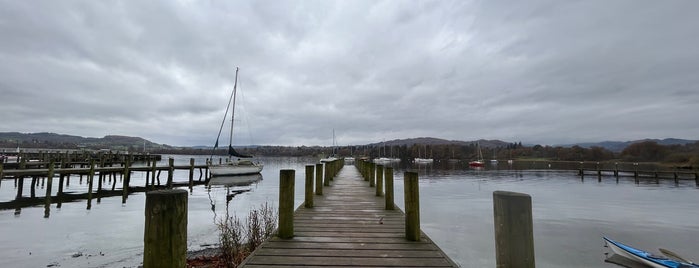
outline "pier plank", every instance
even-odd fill
[[[400,210],[384,210],[385,200],[380,196],[376,197],[375,188],[369,187],[369,181],[364,181],[355,167],[343,167],[330,185],[323,188],[323,195],[314,195],[314,208],[299,207],[294,214],[294,236],[291,240],[274,237],[265,242],[242,263],[241,267],[412,267],[459,267],[423,232],[419,242],[408,241],[405,237],[405,214]]]

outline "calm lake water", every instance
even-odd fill
[[[420,175],[421,227],[451,258],[463,267],[495,267],[492,192],[498,190],[521,192],[532,195],[536,261],[537,267],[617,267],[604,262],[605,254],[602,235],[654,252],[660,247],[670,249],[689,259],[699,260],[699,191],[693,180],[681,181],[678,186],[671,180],[643,180],[637,185],[632,178],[621,178],[617,183],[614,177],[604,177],[601,183],[590,175],[583,180],[573,171],[537,170],[512,170],[506,167],[472,170],[458,163],[435,166],[413,167]],[[86,209],[86,201],[64,203],[60,209],[52,204],[50,218],[44,218],[44,206],[24,208],[18,213],[14,210],[0,210],[0,267],[44,267],[55,264],[65,267],[136,267],[141,263],[143,242],[145,193],[129,195],[126,205],[121,203],[121,197],[103,198],[99,204],[94,201],[91,211]],[[215,223],[227,212],[244,217],[250,209],[267,202],[277,207],[279,169],[296,169],[296,207],[302,203],[303,191],[304,165],[315,163],[315,158],[264,158],[265,167],[262,180],[251,185],[228,188],[221,186],[195,186],[189,195],[188,248],[195,251],[205,245],[218,243]],[[17,192],[12,180],[4,180],[0,186],[0,202],[13,200]],[[395,167],[396,204],[403,207],[403,168]],[[85,192],[87,185],[74,176],[64,191]],[[190,157],[196,158],[197,163],[203,163],[203,157],[175,155],[176,164],[188,164]],[[236,196],[227,204],[226,195],[229,190],[251,190]],[[133,173],[132,184],[141,186],[146,176],[141,173]],[[188,171],[177,171],[174,181],[187,181]],[[29,182],[25,181],[24,196],[29,195]],[[45,190],[40,187],[36,195],[43,195]]]

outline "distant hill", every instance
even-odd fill
[[[690,140],[671,138],[667,138],[665,139],[648,139],[620,142],[622,141],[608,141],[593,143],[581,143],[565,145],[560,145],[563,147],[571,147],[576,145],[585,148],[597,147],[601,147],[616,153],[623,151],[627,147],[632,144],[647,141],[653,141],[661,145],[680,145],[689,144],[697,142],[697,140]]]
[[[12,148],[16,147],[25,148],[40,148],[63,149],[74,149],[78,148],[101,149],[128,150],[140,151],[144,146],[149,149],[158,148],[158,149],[169,148],[169,146],[158,144],[139,137],[134,137],[115,135],[109,135],[102,138],[84,137],[46,132],[36,133],[0,132],[0,147],[7,148]]]
[[[366,145],[371,146],[378,146],[382,145],[391,146],[411,146],[415,144],[426,145],[446,145],[450,144],[459,145],[469,145],[479,143],[480,146],[490,148],[505,147],[511,143],[498,140],[486,140],[482,139],[475,141],[468,141],[448,140],[436,138],[428,137],[418,137],[420,138],[403,139],[399,139],[376,143],[368,144]]]

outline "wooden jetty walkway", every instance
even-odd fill
[[[386,210],[383,194],[377,195],[377,185],[362,177],[358,169],[351,166],[338,169],[337,176],[330,176],[333,180],[327,184],[328,173],[326,170],[326,187],[322,187],[322,195],[318,195],[318,190],[313,197],[313,208],[307,208],[303,205],[296,210],[293,216],[292,239],[284,239],[276,236],[265,242],[242,263],[241,267],[321,267],[325,266],[342,267],[458,267],[427,235],[420,231],[419,241],[409,241],[406,237],[406,216],[400,209]],[[280,231],[282,225],[280,216]]]

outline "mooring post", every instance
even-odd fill
[[[323,164],[316,164],[315,167],[315,194],[318,195],[323,195]]]
[[[95,162],[93,158],[90,162],[90,168],[88,176],[88,191],[87,210],[91,209],[92,192],[94,175],[95,169]],[[101,185],[101,181],[97,183]],[[98,191],[99,193],[99,188]]]
[[[494,215],[495,243],[496,247],[496,267],[520,267],[531,268],[535,267],[532,213],[531,196],[526,194],[503,191],[496,191],[493,193]]]
[[[193,190],[193,186],[194,182],[193,183],[194,168],[194,164],[195,160],[194,158],[190,158],[189,176],[189,188],[191,192]]]
[[[368,170],[369,172],[369,186],[371,187],[375,187],[376,165],[375,163],[370,163],[368,164],[369,168]]]
[[[151,173],[151,189],[155,189],[154,188],[156,180],[156,160],[152,161]],[[158,177],[158,185],[160,185],[160,181]]]
[[[122,191],[122,204],[126,203],[127,198],[128,196],[128,192],[130,176],[130,168],[129,170],[130,162],[130,156],[129,158],[125,158],[124,168],[123,172]]]
[[[418,173],[414,172],[404,172],[404,191],[405,215],[405,225],[406,239],[410,241],[420,241],[420,219],[419,196],[419,190]]]
[[[144,268],[155,267],[186,267],[187,239],[187,191],[180,189],[167,190],[151,191],[146,193],[145,216],[144,246],[143,265]]]
[[[170,157],[168,161],[169,161],[168,166],[169,167],[167,181],[167,188],[170,189],[172,188],[173,181],[174,165],[174,158]]]
[[[383,196],[383,184],[384,170],[384,166],[382,165],[377,165],[376,168],[376,196]]]
[[[394,186],[393,173],[393,168],[388,166],[385,170],[385,188],[386,186],[385,195],[385,209],[388,210],[394,210],[395,208],[394,197],[394,189],[393,184]]]
[[[294,237],[293,219],[294,207],[294,197],[295,175],[295,170],[285,169],[280,171],[279,201],[279,219],[278,236],[283,239],[290,239]]]
[[[51,160],[48,168],[47,177],[46,192],[45,199],[45,203],[44,218],[48,218],[50,214],[51,195],[52,185],[52,181],[54,174],[54,162],[55,161]]]
[[[17,192],[16,199],[18,199],[22,197],[23,193],[23,187],[24,177],[22,176],[18,176],[15,180],[17,183]],[[34,189],[34,187],[31,188]]]
[[[306,165],[305,170],[305,199],[304,206],[307,208],[312,208],[314,205],[313,194],[314,196],[313,189],[314,169],[314,165]]]
[[[333,182],[335,174],[336,160],[332,160],[334,161],[331,161],[326,164],[329,170],[329,180]]]
[[[324,181],[323,185],[326,186],[330,186],[330,170],[329,165],[327,162],[323,164],[324,168],[324,177],[323,181]]]

